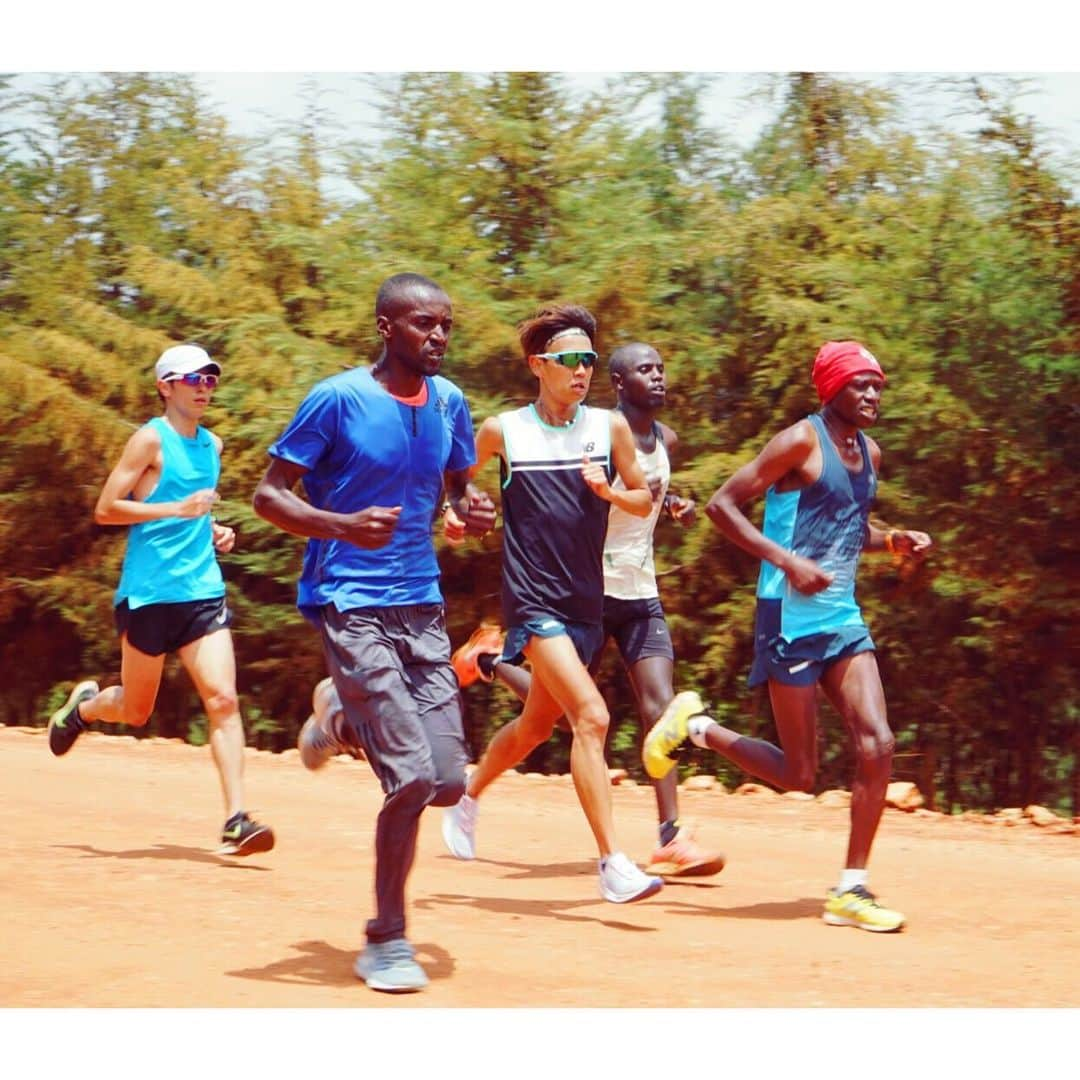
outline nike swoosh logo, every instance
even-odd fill
[[[219,623],[224,623],[226,619],[228,614],[227,609],[223,609],[215,618],[215,621]]]
[[[810,666],[810,661],[805,661],[789,667],[789,673],[794,674],[804,670]]]
[[[223,831],[223,837],[227,839],[237,839],[241,836],[242,830],[242,825],[237,825],[231,829]]]

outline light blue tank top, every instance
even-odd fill
[[[827,589],[808,597],[792,588],[785,574],[769,562],[762,561],[757,590],[758,598],[781,600],[781,635],[786,642],[845,627],[865,625],[855,597],[856,569],[865,540],[870,509],[878,486],[865,437],[858,432],[864,467],[856,474],[845,468],[819,414],[808,416],[817,434],[823,458],[821,476],[806,488],[782,493],[770,487],[766,494],[763,533],[783,548],[814,561],[835,577]]]
[[[225,595],[225,586],[213,546],[210,514],[195,518],[169,517],[130,526],[120,582],[114,598],[115,606],[126,600],[131,609],[157,603],[173,603],[212,599]],[[193,438],[183,437],[173,429],[163,417],[156,417],[145,425],[154,429],[161,439],[163,466],[157,485],[144,501],[150,503],[178,501],[198,490],[217,487],[220,470],[220,458],[210,433],[199,425]]]

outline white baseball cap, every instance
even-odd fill
[[[219,376],[221,372],[220,364],[210,358],[209,354],[201,347],[189,344],[184,344],[171,347],[165,350],[157,361],[155,367],[155,376],[157,380],[167,381],[171,378],[198,371],[208,366],[214,368]]]

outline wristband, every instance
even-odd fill
[[[887,551],[892,554],[897,554],[894,541],[896,530],[892,529],[888,529],[885,534],[884,545]]]

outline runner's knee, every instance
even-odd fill
[[[465,793],[466,785],[465,773],[461,771],[452,778],[441,778],[435,783],[430,805],[443,807],[455,805]]]
[[[592,741],[598,741],[602,744],[606,737],[609,724],[609,713],[602,699],[598,698],[594,701],[589,701],[570,718],[571,729],[575,739],[584,739]]]
[[[203,702],[208,718],[213,726],[239,713],[239,699],[235,688],[216,690],[208,693]]]
[[[388,799],[388,803],[393,802],[396,808],[411,807],[419,810],[433,802],[437,789],[437,783],[434,768],[424,770],[398,787]]]
[[[858,765],[865,768],[886,769],[890,768],[895,746],[895,737],[888,726],[860,733],[856,740],[855,751]]]

